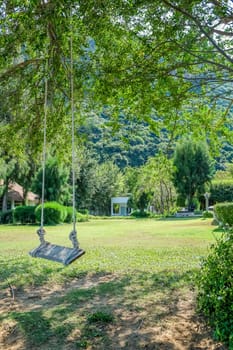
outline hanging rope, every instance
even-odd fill
[[[45,244],[46,243],[44,237],[45,233],[44,226],[44,208],[45,188],[45,177],[46,157],[46,146],[47,148],[46,142],[47,136],[46,138],[47,122],[48,102],[48,80],[47,76],[48,70],[48,58],[46,61],[46,74],[45,83],[44,104],[44,112],[43,133],[43,142],[42,163],[42,184],[41,205],[41,220],[40,227],[37,232],[37,235],[38,233],[41,244]]]
[[[45,176],[46,156],[46,138],[47,120],[48,100],[48,82],[46,77],[45,84],[45,92],[44,111],[44,125],[43,146],[42,165],[42,188],[41,207],[41,229],[43,229],[44,223],[44,207],[45,187]]]
[[[71,132],[72,140],[72,193],[73,191],[72,204],[73,208],[72,213],[73,228],[68,238],[72,241],[73,248],[65,247],[50,243],[45,241],[44,237],[45,233],[44,226],[44,218],[45,184],[46,151],[46,134],[47,124],[48,102],[48,80],[47,76],[48,72],[48,66],[49,62],[47,58],[46,62],[45,86],[44,109],[43,142],[42,169],[42,184],[41,207],[41,219],[40,228],[36,231],[40,239],[40,245],[28,253],[34,257],[38,257],[62,263],[66,266],[82,256],[85,252],[84,250],[79,248],[79,244],[77,239],[76,222],[75,193],[75,122],[74,111],[75,113],[74,104],[74,90],[73,67],[73,48],[72,35],[71,33],[70,42],[70,93],[71,115],[71,120],[72,128]]]
[[[73,225],[73,229],[70,234],[69,237],[72,242],[74,248],[79,248],[79,244],[77,239],[76,222],[76,208],[75,187],[75,128],[74,111],[75,113],[74,106],[74,89],[73,68],[73,44],[72,35],[72,31],[71,29],[70,48],[70,82],[71,104],[72,132],[72,184],[72,199],[73,213],[72,217]]]

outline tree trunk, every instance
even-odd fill
[[[3,197],[2,204],[2,212],[6,212],[7,210],[7,202],[8,188],[9,182],[7,178],[4,183]]]
[[[7,210],[7,192],[5,192],[3,196],[2,205],[2,212],[6,212]]]

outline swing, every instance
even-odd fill
[[[39,235],[40,244],[38,247],[30,251],[29,253],[32,257],[36,257],[58,262],[63,264],[68,265],[86,253],[79,247],[79,243],[77,239],[76,223],[75,196],[75,175],[74,162],[75,158],[74,143],[74,98],[73,93],[74,89],[73,82],[73,64],[72,41],[71,37],[71,73],[70,77],[71,93],[71,101],[72,123],[72,168],[73,202],[73,229],[69,236],[73,246],[73,248],[56,245],[49,242],[45,241],[44,237],[46,233],[44,229],[44,203],[45,181],[45,172],[46,150],[46,125],[47,121],[48,99],[48,82],[46,77],[45,82],[45,90],[44,113],[44,132],[43,149],[42,172],[42,187],[41,210],[41,223],[40,227],[37,231],[38,237]],[[48,66],[48,60],[47,63]]]
[[[53,244],[50,243],[44,240],[45,230],[41,228],[37,231],[38,236],[39,234],[41,244],[36,248],[29,252],[29,254],[33,257],[35,257],[42,258],[61,263],[65,265],[68,265],[73,262],[84,254],[85,254],[85,251],[79,248],[79,245],[77,240],[75,236],[76,236],[76,231],[72,231],[69,236],[69,237],[73,244],[73,248],[66,247]],[[73,241],[75,241],[77,245],[74,245]]]

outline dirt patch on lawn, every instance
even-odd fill
[[[138,350],[142,349],[153,350],[227,350],[223,345],[214,341],[209,330],[203,321],[195,312],[195,292],[187,290],[175,291],[176,296],[171,299],[167,296],[154,302],[148,300],[144,301],[143,307],[138,308],[128,307],[126,303],[121,304],[117,297],[110,297],[100,294],[82,305],[78,312],[82,313],[108,306],[113,311],[115,319],[112,324],[96,326],[95,331],[104,332],[104,337],[94,336],[90,341],[82,341],[83,329],[73,328],[59,346],[44,342],[41,346],[36,346],[32,349],[50,350],[55,349],[73,350],[77,349],[100,350]],[[56,306],[55,300],[59,298],[66,298],[66,294],[77,289],[88,290],[116,280],[117,276],[113,274],[100,276],[92,275],[70,281],[64,286],[57,285],[23,291],[14,290],[13,286],[0,293],[0,349],[9,350],[31,350],[32,348],[16,321],[6,317],[8,313],[13,312],[17,313],[47,310]]]

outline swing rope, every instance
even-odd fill
[[[47,122],[48,104],[48,80],[47,76],[48,70],[48,58],[46,64],[45,91],[44,104],[44,115],[43,138],[42,172],[42,185],[41,208],[41,220],[40,227],[37,231],[40,241],[40,246],[36,248],[29,252],[30,255],[34,257],[38,257],[62,263],[66,266],[82,256],[85,252],[84,250],[79,248],[79,244],[77,238],[76,223],[75,190],[75,117],[74,94],[73,64],[73,45],[72,36],[71,34],[70,43],[70,92],[71,114],[71,121],[72,150],[72,190],[73,194],[72,199],[72,214],[73,228],[69,235],[69,239],[72,241],[73,248],[66,247],[53,244],[46,242],[44,238],[45,234],[44,225],[44,212],[45,190],[45,179],[46,157],[46,148],[47,144],[46,137]]]
[[[74,103],[74,89],[73,68],[73,44],[72,35],[71,33],[70,44],[70,82],[71,104],[71,119],[72,131],[71,129],[72,135],[72,201],[73,213],[72,217],[73,225],[73,229],[70,234],[69,237],[72,242],[74,248],[79,248],[79,244],[77,239],[76,222],[76,208],[75,203],[76,205],[75,190],[75,124],[75,119],[74,115],[75,110]]]
[[[70,74],[70,82],[71,104],[71,122],[72,128],[71,132],[72,136],[72,211],[73,211],[72,215],[73,229],[70,234],[69,237],[72,243],[73,247],[79,249],[79,244],[77,239],[76,220],[76,209],[75,186],[75,125],[74,127],[75,122],[74,111],[75,113],[74,104],[74,92],[73,69],[73,45],[72,38],[71,36],[70,45],[70,59],[71,63]],[[47,137],[46,133],[47,127],[48,100],[48,80],[46,76],[45,83],[45,87],[44,110],[44,115],[43,138],[43,143],[42,166],[42,184],[41,207],[41,220],[40,227],[37,232],[38,233],[41,244],[46,244],[44,237],[45,233],[44,226],[44,210],[45,188],[45,175],[46,159]],[[46,72],[48,67],[48,59],[46,65]]]
[[[46,74],[45,82],[44,103],[44,110],[43,131],[43,142],[42,163],[42,183],[41,204],[41,218],[40,227],[37,231],[41,244],[46,244],[46,242],[44,238],[45,233],[44,226],[44,209],[45,189],[45,176],[46,158],[47,138],[46,131],[47,133],[47,122],[48,102],[48,80],[47,76],[48,70],[48,58],[46,61],[46,70],[45,74]]]
[[[45,176],[46,156],[46,135],[47,123],[48,97],[48,81],[46,77],[45,84],[45,92],[44,111],[44,115],[43,142],[42,169],[42,188],[41,207],[41,227],[40,225],[41,230],[43,230],[44,222],[44,207],[45,187]]]

